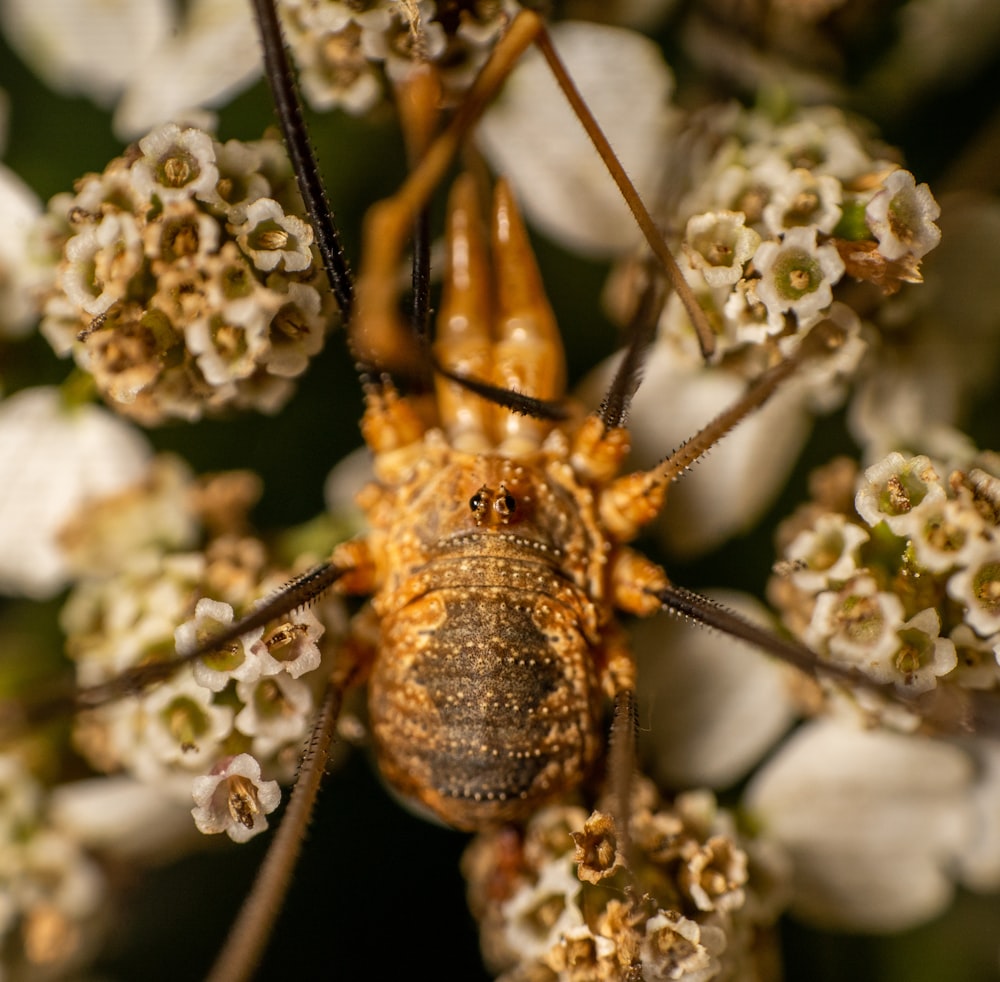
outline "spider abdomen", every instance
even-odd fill
[[[600,746],[600,701],[592,652],[573,607],[564,601],[576,591],[548,564],[481,555],[432,561],[420,574],[443,585],[420,595],[382,620],[382,645],[371,674],[369,699],[372,728],[383,775],[403,794],[418,800],[450,825],[473,830],[530,814],[541,802],[580,783]]]

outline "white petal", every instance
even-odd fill
[[[10,337],[22,335],[28,332],[40,316],[40,309],[34,294],[35,287],[40,286],[44,273],[43,267],[32,262],[28,233],[41,213],[41,204],[34,192],[13,172],[0,165],[0,226],[3,230],[0,240],[0,335]]]
[[[194,837],[191,833],[190,810],[184,802],[178,802],[175,797],[158,791],[155,785],[146,784],[122,775],[73,782],[56,786],[50,800],[50,815],[55,826],[87,847],[109,853],[119,859],[144,860],[161,859],[188,850]]]
[[[139,71],[129,76],[129,84],[116,110],[113,125],[116,134],[123,139],[134,138],[153,126],[178,117],[198,107],[218,105],[248,86],[262,73],[259,43],[247,0],[196,0],[190,6],[183,27],[170,41],[159,46]]]
[[[788,672],[780,663],[723,634],[664,615],[637,622],[630,633],[640,669],[640,712],[651,774],[661,786],[676,788],[706,786],[716,789],[726,788],[745,775],[789,726],[797,713],[788,686]],[[769,624],[767,610],[747,595],[721,591],[706,594],[760,624]]]
[[[640,237],[631,214],[539,54],[532,49],[511,76],[499,98],[478,129],[485,152],[495,167],[509,176],[530,219],[555,240],[590,255],[613,255],[639,242]],[[551,29],[558,51],[625,168],[647,202],[659,188],[670,123],[668,102],[674,83],[658,49],[648,39],[628,30],[578,22],[564,22]]]
[[[64,583],[67,575],[66,561],[56,542],[57,532],[85,501],[117,491],[139,480],[145,474],[150,454],[149,445],[140,432],[99,407],[88,405],[72,410],[64,409],[58,388],[40,387],[24,390],[0,403],[0,590],[40,598],[56,593]]]
[[[109,106],[130,79],[147,67],[152,54],[166,39],[173,28],[174,4],[168,0],[35,0],[6,0],[0,7],[4,32],[14,48],[52,88],[65,93],[84,93],[102,105]],[[164,85],[161,75],[156,84]]]
[[[938,915],[950,900],[954,888],[947,871],[971,838],[972,817],[969,796],[973,781],[972,760],[957,747],[926,738],[860,730],[834,721],[815,721],[802,728],[751,782],[743,803],[757,815],[767,835],[784,846],[793,859],[793,910],[802,917],[828,927],[846,930],[899,931]]]

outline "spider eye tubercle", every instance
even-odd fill
[[[483,486],[469,500],[469,507],[478,524],[480,524],[488,512],[491,496],[487,487]]]
[[[502,522],[506,523],[511,517],[516,509],[516,500],[514,496],[508,492],[505,486],[501,485],[497,496],[493,503],[494,510]]]

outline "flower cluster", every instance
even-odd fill
[[[442,67],[442,81],[453,97],[459,95],[470,84],[517,7],[502,0],[464,0],[448,3],[420,0],[406,4],[388,0],[364,0],[360,2],[282,0],[281,9],[286,34],[300,70],[302,88],[310,104],[318,110],[341,108],[357,115],[368,111],[383,98],[386,75],[391,83],[403,80],[416,64],[433,61]]]
[[[545,807],[532,818],[522,835],[511,829],[483,833],[470,845],[463,860],[471,908],[479,921],[485,961],[508,982],[525,979],[622,980],[636,978],[698,982],[718,977],[748,978],[755,954],[756,932],[770,921],[757,897],[750,903],[748,893],[754,891],[747,854],[737,843],[730,818],[717,808],[712,794],[695,792],[681,795],[672,807],[661,802],[651,782],[642,777],[633,789],[628,863],[621,852],[613,818],[599,810],[590,815],[575,805]]]
[[[673,223],[682,231],[682,267],[718,336],[720,352],[735,354],[748,345],[779,345],[785,351],[820,320],[834,319],[855,339],[860,325],[855,299],[849,307],[841,301],[838,286],[848,278],[867,283],[884,296],[897,292],[904,282],[920,282],[919,261],[938,244],[940,233],[934,222],[940,210],[926,185],[917,185],[911,173],[870,151],[866,142],[838,109],[824,108],[803,109],[779,121],[760,111],[727,106],[707,110],[688,125],[701,147],[685,162],[686,174],[678,183],[688,189],[673,205]],[[698,357],[683,309],[675,299],[666,305],[660,333]]]
[[[72,353],[78,365],[92,375],[103,398],[147,426],[172,418],[195,419],[237,407],[276,412],[292,392],[292,382],[321,348],[330,318],[325,283],[314,259],[312,228],[300,218],[301,208],[285,153],[276,139],[220,144],[206,132],[170,124],[157,128],[99,174],[81,178],[74,193],[55,196],[39,229],[52,250],[54,267],[41,330],[60,356]]]
[[[108,887],[102,872],[73,836],[56,826],[48,812],[44,788],[28,770],[21,758],[12,752],[0,755],[0,943],[4,952],[4,968],[20,978],[60,977],[87,959],[95,942]]]
[[[949,472],[925,456],[907,457],[894,452],[857,477],[854,465],[842,458],[813,475],[814,498],[784,523],[779,532],[780,559],[769,592],[789,629],[825,659],[861,670],[879,683],[890,683],[917,695],[944,684],[974,689],[995,689],[1000,678],[997,654],[1000,649],[1000,466],[995,454],[984,453],[967,468]]]
[[[181,670],[139,696],[128,695],[81,715],[75,733],[76,744],[99,771],[123,771],[180,799],[194,793],[196,823],[203,832],[224,832],[241,842],[267,827],[265,815],[277,806],[280,796],[275,780],[291,781],[325,678],[320,641],[329,628],[340,631],[340,607],[328,600],[315,611],[303,608],[283,621],[259,628]],[[147,483],[88,509],[88,524],[115,534],[91,537],[82,529],[67,538],[75,566],[91,571],[78,582],[62,611],[62,623],[81,686],[109,683],[131,667],[173,658],[234,621],[288,579],[289,570],[275,567],[263,542],[243,531],[245,512],[259,490],[250,475],[224,474],[198,486],[181,472],[179,463],[163,458]]]

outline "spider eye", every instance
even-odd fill
[[[488,508],[489,499],[485,491],[481,489],[472,496],[469,501],[469,506],[474,515],[479,516],[483,515]]]
[[[509,518],[516,508],[516,501],[513,495],[501,487],[501,491],[494,503],[494,509],[499,516],[504,519]]]

